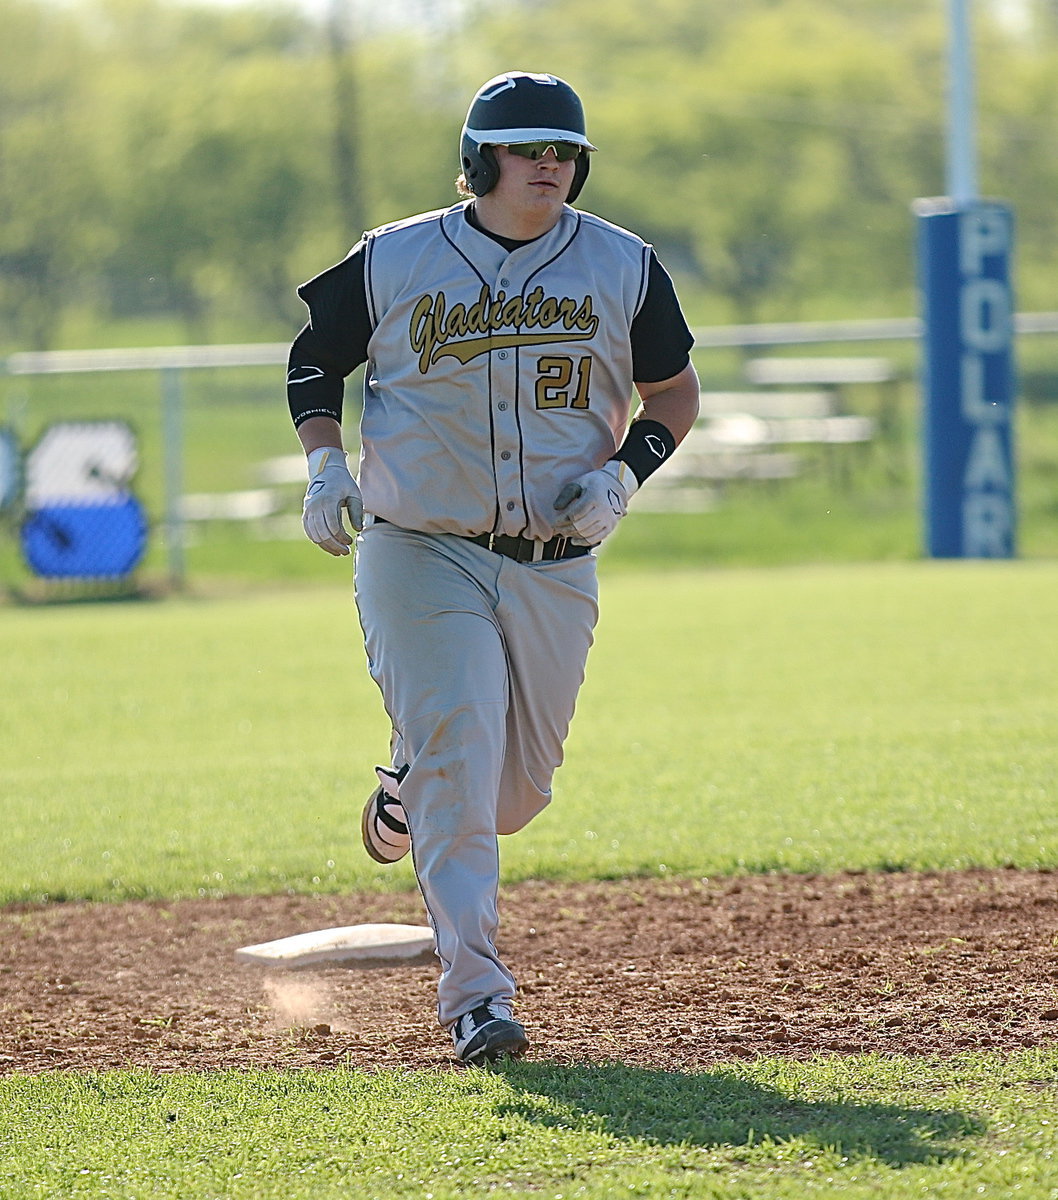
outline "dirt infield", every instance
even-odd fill
[[[608,1060],[657,1069],[693,1070],[730,1057],[869,1052],[944,1054],[964,1049],[1009,1049],[1058,1043],[1058,873],[1004,870],[910,875],[771,876],[689,881],[641,880],[586,885],[522,884],[504,890],[501,948],[523,985],[519,1013],[529,1029],[533,1058],[563,1063]],[[276,972],[236,962],[233,951],[243,945],[307,930],[375,921],[424,922],[420,899],[402,896],[278,897],[112,905],[71,904],[0,911],[0,1072],[145,1067],[159,1070],[350,1065],[425,1068],[452,1064],[450,1047],[433,1019],[436,966]]]

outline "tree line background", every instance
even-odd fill
[[[384,20],[362,0],[337,0],[318,12],[279,3],[217,8],[162,0],[0,0],[0,351],[165,341],[284,340],[303,320],[295,285],[344,255],[364,228],[453,201],[459,131],[471,94],[489,76],[508,68],[558,72],[582,93],[597,153],[581,204],[653,241],[677,280],[691,324],[912,314],[915,310],[912,200],[944,192],[945,5],[939,0],[612,0],[478,0],[390,5]],[[1017,223],[1016,283],[1019,309],[1053,309],[1058,249],[1054,215],[1058,181],[1058,8],[1052,0],[1022,0],[1013,26],[1009,1],[974,4],[982,192],[1013,204]]]

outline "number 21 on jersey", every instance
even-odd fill
[[[590,400],[589,391],[592,359],[588,354],[575,361],[571,356],[552,355],[541,357],[536,365],[539,373],[536,383],[536,407],[540,409],[563,408],[588,409]]]

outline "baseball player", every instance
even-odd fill
[[[497,952],[499,862],[497,835],[517,832],[547,805],[581,683],[598,611],[594,548],[613,532],[638,487],[674,450],[697,417],[699,384],[688,355],[693,342],[672,285],[651,247],[635,235],[571,206],[585,183],[592,153],[581,102],[569,84],[551,75],[510,72],[488,80],[473,98],[461,136],[460,202],[366,232],[347,257],[298,289],[310,317],[292,345],[288,378],[289,407],[309,461],[303,523],[308,537],[332,556],[348,555],[355,536],[355,594],[371,675],[380,688],[393,731],[391,755],[362,814],[366,851],[378,862],[394,862],[409,852],[433,928],[440,965],[438,1016],[463,1063],[481,1065],[524,1054],[529,1042],[514,1016],[515,980]],[[343,379],[366,362],[358,473],[350,473],[342,443]],[[630,425],[634,390],[642,406]]]

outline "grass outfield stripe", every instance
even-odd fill
[[[806,1062],[766,1059],[687,1074],[609,1066],[561,1067],[523,1062],[500,1072],[228,1072],[212,1075],[121,1073],[0,1077],[0,1196],[177,1200],[222,1196],[229,1200],[326,1200],[331,1197],[450,1197],[487,1194],[605,1198],[620,1195],[735,1198],[876,1197],[886,1200],[934,1194],[957,1200],[989,1196],[1053,1198],[1058,1140],[1058,1052],[1052,1049],[1009,1055],[962,1055],[953,1059],[821,1056]]]
[[[1058,865],[1058,688],[1058,638],[1053,637],[1058,563],[933,563],[660,573],[618,572],[604,579],[602,623],[551,808],[517,837],[503,841],[504,878],[599,878],[641,873],[726,874],[743,871]],[[208,601],[3,610],[0,650],[7,672],[2,696],[4,837],[0,845],[0,903],[74,897],[101,898],[412,887],[410,867],[377,868],[358,846],[358,812],[388,741],[388,725],[364,664],[354,610],[345,588]]]

